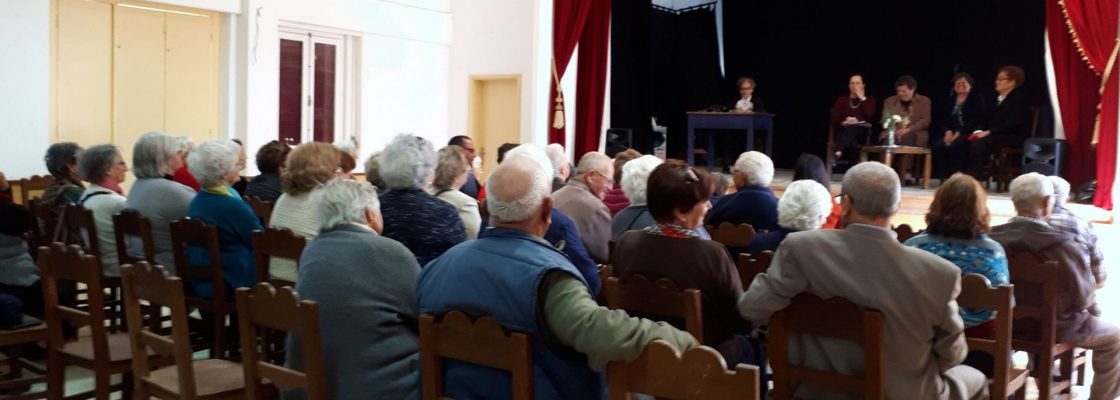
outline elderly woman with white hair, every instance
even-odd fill
[[[717,225],[726,221],[736,225],[749,224],[757,231],[769,231],[778,229],[777,199],[770,187],[774,174],[774,166],[772,160],[764,154],[756,151],[741,153],[733,168],[733,180],[737,188],[737,193],[725,196],[714,206],[706,218],[705,225]]]
[[[655,224],[656,222],[650,214],[647,205],[647,184],[650,173],[664,161],[659,158],[651,155],[645,155],[623,164],[621,176],[621,188],[626,197],[630,199],[630,205],[622,210],[614,216],[611,227],[612,231],[611,235],[612,239],[616,239],[626,231],[644,228]]]
[[[195,195],[195,191],[189,187],[174,181],[169,176],[184,165],[184,150],[182,144],[174,137],[161,132],[150,132],[142,135],[133,148],[132,170],[137,179],[130,189],[126,203],[126,208],[136,210],[150,220],[156,263],[174,271],[174,265],[169,224],[186,216],[189,204]],[[143,254],[138,241],[129,242],[129,253],[138,256]]]
[[[190,154],[188,162],[191,174],[197,178],[202,189],[190,203],[186,216],[216,227],[218,232],[221,252],[222,272],[231,296],[234,289],[253,285],[256,281],[254,254],[252,244],[252,231],[263,229],[257,216],[231,185],[240,180],[239,170],[240,146],[230,140],[211,140],[201,144]],[[209,265],[209,256],[202,248],[188,248],[188,256],[192,265]],[[191,282],[196,294],[202,297],[212,297],[214,288],[210,280],[196,280]]]
[[[408,134],[400,134],[383,151],[379,158],[380,174],[388,189],[381,194],[384,214],[384,235],[405,245],[416,257],[418,263],[422,266],[457,244],[467,240],[464,224],[454,206],[424,191],[436,167],[436,152],[427,140]]]
[[[832,210],[832,198],[828,190],[814,180],[805,179],[792,182],[786,189],[778,203],[778,221],[779,229],[755,236],[746,252],[750,254],[757,254],[763,251],[775,251],[789,233],[819,229],[829,216]]]
[[[418,317],[416,287],[420,266],[411,252],[399,242],[381,236],[382,222],[379,200],[374,188],[368,183],[335,178],[311,194],[311,202],[320,222],[320,234],[309,242],[301,257],[296,289],[302,299],[319,303],[322,350],[328,399],[372,398],[397,399],[419,399],[418,335],[410,327]],[[288,366],[302,371],[304,357],[301,339],[292,334],[288,342]]]
[[[112,217],[125,208],[127,200],[121,187],[129,170],[121,155],[119,148],[109,143],[92,147],[86,150],[78,161],[78,174],[91,185],[80,196],[79,203],[92,212],[94,218],[103,273],[107,276],[115,277],[120,275]]]
[[[1051,226],[1060,231],[1074,235],[1075,240],[1082,244],[1086,249],[1091,266],[1095,274],[1099,276],[1098,285],[1103,285],[1106,275],[1105,269],[1101,267],[1103,263],[1103,254],[1098,244],[1098,239],[1091,222],[1075,214],[1066,206],[1070,191],[1070,183],[1059,176],[1047,176],[1054,187],[1054,205],[1052,213],[1047,220]]]
[[[479,211],[479,201],[458,190],[467,182],[467,176],[470,170],[470,166],[466,158],[466,154],[462,147],[455,145],[449,145],[438,151],[438,163],[432,185],[428,192],[455,207],[464,225],[468,240],[477,238],[481,223],[481,217]]]

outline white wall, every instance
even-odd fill
[[[50,1],[0,1],[0,37],[7,38],[3,46],[5,62],[0,62],[0,120],[3,126],[0,130],[0,169],[10,180],[19,179],[29,175],[47,173],[42,159],[49,144],[50,40]]]

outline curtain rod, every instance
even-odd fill
[[[651,8],[661,11],[669,12],[678,15],[685,12],[693,11],[703,9],[714,10],[716,5],[718,4],[718,0],[711,2],[688,7],[683,8],[679,9],[674,9],[654,4],[651,4]]]

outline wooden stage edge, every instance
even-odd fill
[[[891,221],[896,225],[906,223],[917,229],[924,229],[926,225],[924,218],[930,204],[939,181],[935,179],[929,190],[922,189],[918,186],[903,187],[899,211]],[[1010,218],[1016,215],[1009,194],[1005,192],[1000,193],[992,192],[994,184],[988,192],[988,204],[992,217],[991,226],[1005,223]],[[1114,220],[1112,212],[1090,205],[1069,203],[1067,207],[1080,216],[1089,220],[1095,224],[1113,224]],[[775,177],[771,185],[776,195],[780,195],[792,180],[792,170],[777,169],[775,173]],[[834,195],[840,192],[842,174],[833,174],[832,179],[831,191]]]

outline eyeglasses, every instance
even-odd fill
[[[607,176],[601,172],[597,170],[590,171],[596,174],[597,174],[604,179],[607,184],[607,186],[613,186],[615,182],[612,178]]]

